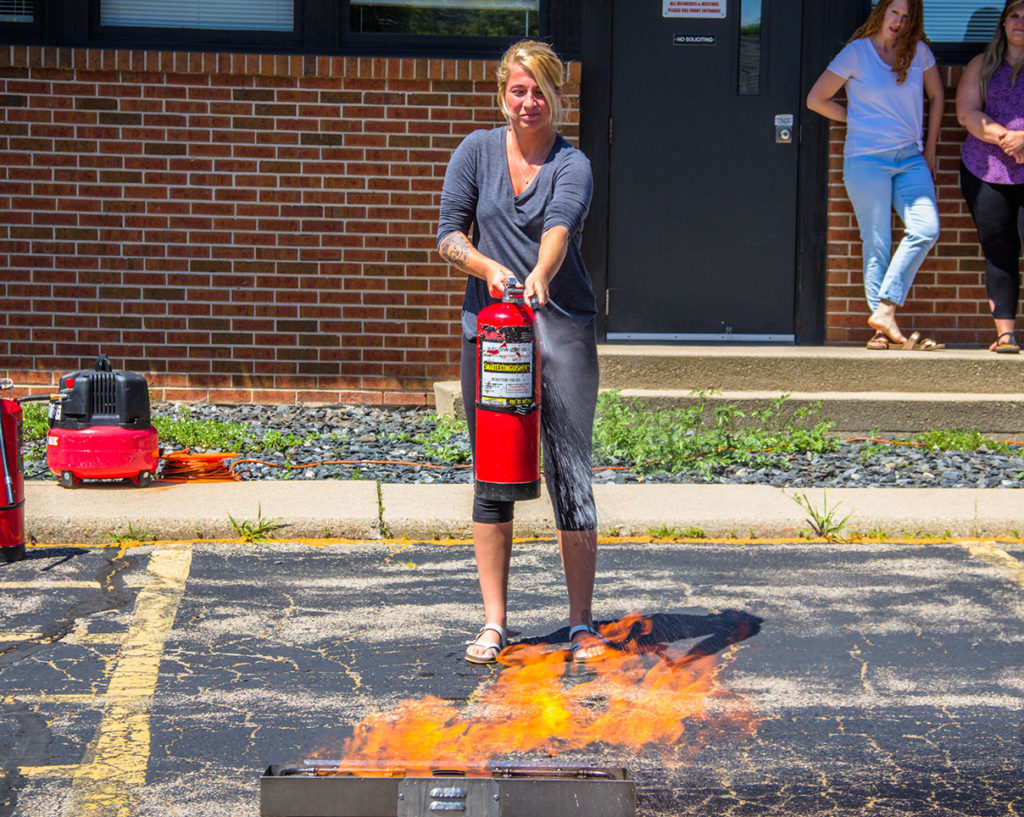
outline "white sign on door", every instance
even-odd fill
[[[663,17],[668,18],[726,18],[727,0],[663,0]]]

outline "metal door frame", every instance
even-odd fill
[[[583,254],[598,297],[598,338],[608,343],[605,299],[608,265],[610,154],[609,131],[612,77],[613,3],[632,0],[588,0],[582,33],[580,144],[592,163],[595,187],[583,243]],[[825,338],[825,288],[828,218],[829,125],[823,117],[807,113],[800,118],[797,194],[796,257],[794,304],[794,334],[797,345],[823,345]],[[864,0],[835,0],[829,3],[803,0],[799,99],[801,99],[864,16]],[[690,339],[682,335],[670,339],[684,342]]]

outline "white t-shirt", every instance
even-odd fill
[[[847,44],[828,66],[828,70],[845,80],[848,104],[847,131],[844,149],[844,156],[866,155],[905,147],[915,144],[922,150],[923,104],[923,72],[937,63],[926,43],[919,42],[904,82],[897,85],[898,75],[881,58],[869,38],[864,37]]]

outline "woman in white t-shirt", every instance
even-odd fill
[[[944,87],[924,33],[922,0],[881,0],[817,81],[807,96],[807,107],[832,120],[848,124],[844,150],[844,180],[860,229],[866,299],[872,311],[867,324],[877,331],[867,344],[868,349],[935,349],[941,346],[915,332],[905,337],[896,322],[896,307],[902,306],[918,269],[938,237],[939,227],[934,185],[937,140],[944,106]],[[891,212],[894,207],[902,220],[906,232],[894,254],[891,250]],[[928,99],[928,133],[922,141],[923,97]],[[845,86],[847,106],[833,99]]]

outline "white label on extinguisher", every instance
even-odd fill
[[[59,446],[59,440],[57,436],[49,435],[47,437],[47,446]]]
[[[481,338],[480,402],[506,406],[529,406],[534,403],[533,344],[509,342]]]

